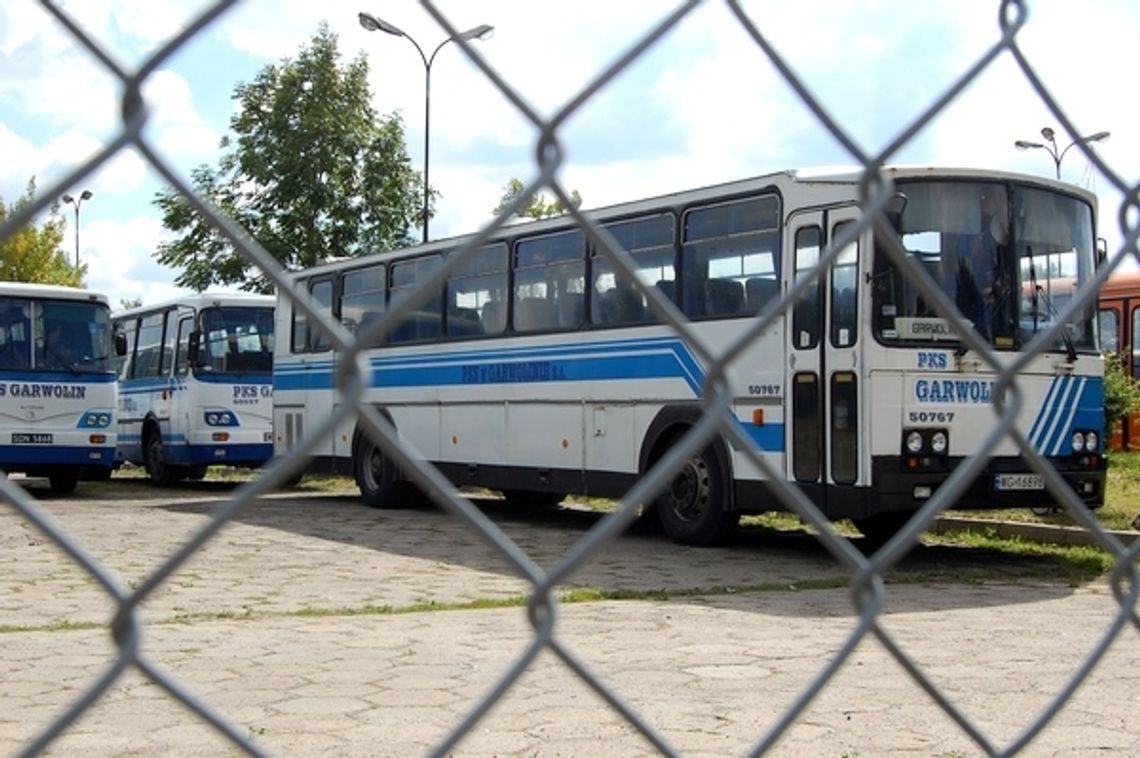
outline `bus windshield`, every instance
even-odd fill
[[[60,300],[34,300],[18,296],[0,297],[0,369],[79,372],[107,372],[112,370],[111,360],[112,346],[109,308],[101,303]]]
[[[195,370],[213,373],[268,374],[272,373],[273,335],[273,308],[227,307],[213,307],[202,311],[200,320],[202,334],[199,362]]]
[[[982,337],[997,349],[1017,350],[1057,322],[1078,287],[1095,274],[1095,248],[1092,207],[1077,197],[1014,183],[913,181],[898,183],[898,190],[905,202],[894,222],[907,252],[920,263]],[[873,310],[875,335],[884,345],[958,341],[951,323],[933,310],[879,248],[874,265]],[[1071,316],[1053,350],[1095,351],[1095,304]]]

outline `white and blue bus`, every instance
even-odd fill
[[[707,368],[688,345],[655,317],[643,296],[566,216],[505,228],[451,271],[445,286],[365,352],[372,370],[366,399],[390,419],[401,436],[457,484],[489,488],[532,502],[556,501],[568,493],[620,497],[698,420]],[[850,518],[867,535],[879,540],[897,530],[978,446],[994,423],[995,372],[962,344],[952,322],[931,310],[868,228],[842,249],[814,285],[741,352],[727,370],[735,417],[763,460],[812,499],[830,519]],[[735,343],[763,309],[813,270],[833,239],[861,216],[857,173],[787,172],[604,208],[590,213],[632,257],[640,281],[671,298],[714,352]],[[1058,310],[1048,302],[1050,280],[1082,283],[1096,275],[1095,195],[1049,179],[989,171],[892,168],[897,193],[890,217],[907,251],[942,287],[1004,364],[1021,359],[1029,340],[1055,323]],[[1015,424],[1085,502],[1095,508],[1104,498],[1103,365],[1091,307],[1068,323],[1062,340],[1026,362],[1017,381],[1026,401]],[[653,507],[670,537],[685,544],[712,544],[729,535],[742,514],[782,509],[757,465],[720,437],[686,463]],[[352,331],[372,323],[465,242],[458,238],[297,271],[291,282]],[[287,296],[278,295],[274,393],[276,454],[284,454],[339,403],[334,381],[339,357]],[[354,474],[365,501],[376,506],[399,504],[407,482],[352,420],[318,444],[309,467]],[[1031,507],[1051,497],[1010,438],[1004,439],[955,508]]]
[[[0,282],[0,471],[47,478],[53,492],[72,493],[81,479],[106,479],[111,473],[116,443],[116,390],[110,308],[105,295],[63,286]]]
[[[184,479],[202,479],[210,465],[258,467],[272,456],[272,362],[274,335],[274,297],[239,293],[200,293],[159,304],[116,312],[113,316],[114,330],[126,342],[126,352],[119,364],[119,431],[115,462],[117,467],[127,462],[144,466],[149,479],[165,486]]]

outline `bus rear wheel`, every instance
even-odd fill
[[[354,475],[364,503],[371,508],[392,508],[401,505],[400,500],[404,493],[402,488],[397,481],[397,472],[394,464],[379,445],[375,444],[366,434],[361,434],[358,440],[354,457]]]
[[[720,462],[714,449],[710,447],[685,461],[666,490],[655,502],[655,508],[666,535],[677,543],[695,546],[710,546],[724,543],[732,533],[739,520],[738,514],[728,511]]]

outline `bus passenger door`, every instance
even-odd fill
[[[787,327],[789,408],[787,476],[830,516],[861,515],[854,487],[861,482],[858,327],[858,273],[859,245],[853,242],[845,247],[824,273],[814,276],[811,286],[794,302]],[[788,249],[791,254],[787,286],[815,274],[815,269],[825,250],[846,223],[851,223],[858,217],[858,209],[847,207],[794,214],[788,223]]]

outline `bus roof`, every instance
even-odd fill
[[[860,167],[837,167],[833,166],[787,170],[584,210],[584,214],[592,218],[614,219],[658,208],[674,207],[708,199],[724,198],[772,189],[783,195],[794,195],[798,188],[806,192],[811,186],[828,185],[835,187],[834,197],[825,198],[794,197],[789,206],[795,206],[802,200],[816,204],[858,201],[858,186],[864,172]],[[899,165],[884,167],[884,172],[894,180],[934,179],[985,181],[1006,181],[1039,186],[1043,189],[1079,196],[1096,209],[1097,199],[1095,194],[1081,187],[1041,176],[978,168]],[[419,245],[362,256],[323,261],[306,269],[290,273],[294,279],[325,271],[341,269],[355,262],[361,263],[397,254],[401,256],[451,250],[474,238],[477,234],[469,233],[435,240]],[[490,241],[563,229],[572,223],[568,214],[543,220],[506,223],[490,237]]]
[[[36,298],[98,302],[109,306],[108,298],[104,294],[84,289],[60,285],[18,282],[0,282],[0,295]]]
[[[196,309],[208,307],[275,307],[276,296],[243,292],[202,292],[185,295],[160,302],[117,311],[112,315],[116,318],[127,317],[177,306],[184,306]]]
[[[1110,297],[1135,297],[1140,296],[1140,270],[1118,270],[1112,273],[1101,288],[1099,295],[1102,299]]]

